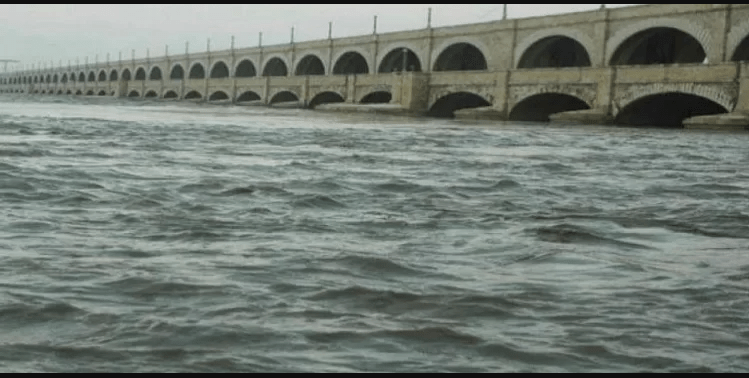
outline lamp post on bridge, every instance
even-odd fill
[[[377,33],[377,15],[374,15],[373,24],[373,35],[376,35]]]
[[[507,18],[507,4],[503,4],[503,13],[502,20],[506,20]]]

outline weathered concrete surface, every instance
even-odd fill
[[[549,117],[551,122],[558,123],[596,124],[601,125],[613,123],[613,119],[608,108],[599,108],[597,109],[591,109],[574,111],[570,111],[552,114]]]
[[[506,114],[505,114],[497,110],[490,106],[485,107],[471,108],[457,110],[454,113],[456,119],[473,120],[507,120]]]
[[[723,130],[749,130],[749,115],[742,113],[730,113],[728,114],[722,114],[692,117],[683,121],[684,127],[688,129],[700,129]]]
[[[422,114],[413,112],[406,108],[398,104],[369,104],[365,105],[357,104],[334,103],[332,104],[325,104],[317,106],[315,110],[331,112],[341,112],[364,113],[372,113],[396,115],[411,116],[417,116]]]

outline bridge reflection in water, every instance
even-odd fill
[[[172,100],[211,101],[272,106],[276,105],[310,107],[340,103],[350,109],[353,104],[389,104],[373,108],[409,114],[526,121],[561,121],[672,126],[716,125],[743,128],[749,125],[748,106],[749,6],[741,4],[664,4],[639,6],[401,32],[229,50],[115,61],[92,65],[6,73],[0,76],[0,91],[6,93],[107,96]]]

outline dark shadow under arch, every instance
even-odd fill
[[[229,97],[225,92],[221,91],[216,91],[210,95],[208,99],[210,101],[214,101],[227,100],[230,98]]]
[[[576,97],[570,95],[558,93],[541,93],[527,97],[514,106],[508,117],[509,120],[516,121],[549,122],[549,115],[567,111],[572,111],[590,109],[586,102]]]
[[[136,97],[140,97],[139,91],[133,90],[129,92],[128,97],[132,98]]]
[[[96,76],[94,72],[92,71],[91,71],[88,76],[87,82],[95,82],[96,80]]]
[[[184,97],[185,100],[192,100],[201,99],[202,97],[202,95],[198,92],[193,90],[193,91],[188,92]]]
[[[201,63],[195,63],[191,68],[189,74],[189,79],[204,79],[205,77],[205,70]]]
[[[364,96],[360,101],[360,103],[365,104],[385,103],[389,103],[392,99],[392,93],[385,91],[375,91]]]
[[[295,94],[289,91],[283,91],[274,95],[269,102],[269,106],[275,103],[290,102],[299,102],[299,97]]]
[[[550,68],[573,67],[587,67],[591,66],[589,54],[583,45],[570,37],[556,35],[543,38],[535,42],[524,51],[518,63],[517,68]]]
[[[152,68],[150,73],[149,74],[149,80],[157,81],[162,79],[162,74],[161,69],[157,66],[156,66]]]
[[[86,78],[84,73],[82,71],[80,74],[79,72],[78,78],[78,82],[82,82],[81,83],[85,82],[85,80]]]
[[[105,81],[107,80],[107,76],[105,71],[101,70],[98,76],[98,81],[101,82]]]
[[[302,58],[297,65],[295,75],[299,76],[312,75],[325,75],[325,69],[322,60],[315,55],[309,54]]]
[[[126,68],[126,69],[123,70],[122,75],[122,79],[123,81],[127,81],[131,80],[131,74],[130,70]]]
[[[222,61],[218,61],[212,66],[210,74],[210,78],[225,78],[229,77],[229,70],[226,64]]]
[[[487,64],[484,54],[474,45],[467,43],[457,43],[451,45],[441,52],[437,58],[433,70],[436,71],[458,71],[481,70],[487,70]]]
[[[403,72],[403,71],[414,72],[421,72],[421,64],[417,55],[412,50],[405,48],[396,48],[392,50],[382,59],[378,69],[378,73]]]
[[[88,90],[86,93],[87,96],[91,96],[94,95],[94,91],[92,90]]]
[[[318,94],[309,102],[308,107],[312,109],[319,105],[329,103],[335,103],[344,102],[344,98],[340,94],[333,92],[327,91],[329,92],[323,92]]]
[[[288,72],[286,65],[280,58],[274,57],[267,62],[263,70],[262,76],[287,76]]]
[[[111,80],[109,81],[117,81],[118,77],[117,71],[113,69],[110,73],[109,79]]]
[[[98,96],[106,96],[106,92],[103,90],[101,90],[98,94]]]
[[[482,97],[476,94],[468,92],[456,92],[441,97],[434,103],[427,113],[427,116],[445,118],[452,118],[456,110],[489,106],[492,104]]]
[[[175,99],[179,97],[177,93],[174,91],[170,90],[166,92],[166,94],[162,97],[165,99]]]
[[[333,74],[341,74],[345,75],[358,74],[366,74],[370,72],[365,58],[357,52],[353,51],[349,51],[339,57],[334,66],[333,70]]]
[[[149,90],[145,95],[144,97],[147,98],[157,98],[158,96],[157,92],[156,92],[153,90]]]
[[[77,90],[75,93],[75,95],[76,95],[78,96],[83,94],[81,90]]]
[[[732,56],[731,61],[749,61],[749,35],[744,37],[740,44],[736,48]]]
[[[235,74],[236,77],[253,77],[257,75],[256,70],[254,64],[250,61],[245,59],[240,62],[237,66]]]
[[[649,126],[679,128],[683,127],[683,120],[691,117],[716,114],[727,113],[727,109],[711,100],[697,95],[677,92],[666,92],[643,97],[632,102],[620,110],[614,120],[616,125],[637,126]]]
[[[172,69],[170,73],[170,79],[173,80],[183,80],[184,78],[184,71],[183,67],[179,64],[176,64]]]
[[[136,80],[145,80],[146,78],[146,74],[144,68],[141,67],[136,70],[135,79]]]
[[[256,93],[252,91],[245,91],[247,92],[243,92],[240,96],[238,96],[236,101],[239,103],[242,102],[258,101],[262,98]]]
[[[610,61],[610,65],[629,65],[702,63],[707,58],[703,47],[696,38],[678,29],[669,27],[656,27],[642,31],[631,36],[617,47]]]

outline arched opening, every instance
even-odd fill
[[[541,93],[526,98],[514,106],[509,115],[509,120],[516,121],[549,122],[549,116],[553,114],[568,111],[591,109],[584,101],[576,97],[570,95],[557,93]]]
[[[79,96],[82,95],[82,91],[81,90],[77,90],[75,93],[75,95]]]
[[[217,91],[210,95],[208,100],[211,101],[229,100],[229,97],[225,92],[221,91]]]
[[[287,76],[288,72],[286,65],[280,58],[274,57],[267,62],[263,70],[263,76]]]
[[[170,79],[173,80],[183,80],[184,78],[184,70],[182,66],[178,64],[176,64],[172,69],[170,73]]]
[[[251,91],[247,91],[238,96],[238,97],[236,101],[239,103],[255,101],[257,101],[261,100],[260,96],[256,93]]]
[[[58,90],[57,94],[60,95],[64,94],[63,93],[63,91],[62,90]]]
[[[156,66],[152,68],[150,73],[149,76],[149,80],[157,81],[162,79],[162,74],[161,69],[157,66]]]
[[[195,63],[191,68],[189,74],[189,79],[204,79],[205,77],[205,72],[204,67],[199,63]]]
[[[94,72],[92,71],[91,71],[88,76],[87,82],[95,82],[96,80],[96,76]]]
[[[68,78],[67,74],[63,74],[61,78],[61,83],[67,83],[68,79]]]
[[[700,63],[705,60],[706,54],[700,42],[690,35],[678,29],[667,27],[656,27],[639,32],[630,37],[617,47],[610,61],[610,65],[631,65]]]
[[[188,92],[184,97],[184,99],[188,100],[192,100],[201,99],[202,97],[202,95],[198,92],[193,90],[193,91]]]
[[[98,80],[99,82],[106,81],[106,72],[102,70],[99,74],[98,76]]]
[[[131,80],[131,73],[129,69],[127,68],[123,70],[122,75],[122,79],[123,81],[127,81]]]
[[[66,93],[66,95],[72,95],[72,91],[71,90],[67,90]]]
[[[82,83],[86,81],[86,78],[84,73],[82,72],[80,72],[78,76],[78,82]]]
[[[236,77],[252,77],[256,76],[256,70],[254,65],[251,61],[247,60],[242,60],[237,66],[235,74]]]
[[[454,118],[454,112],[461,109],[482,107],[491,105],[492,104],[482,97],[473,93],[465,92],[456,92],[440,97],[431,107],[427,113],[427,116],[445,118]]]
[[[171,90],[167,91],[163,98],[166,99],[176,99],[178,98],[178,94],[174,91]]]
[[[548,68],[571,67],[587,67],[592,65],[588,53],[583,45],[574,39],[564,36],[555,35],[540,39],[527,48],[523,53],[518,63],[517,68]]]
[[[397,48],[390,51],[382,60],[377,71],[380,73],[401,72],[405,71],[414,72],[421,72],[421,67],[420,62],[416,54],[411,50],[407,48]]]
[[[337,93],[333,92],[323,92],[318,94],[309,102],[308,107],[312,109],[319,105],[329,103],[335,103],[344,102],[344,98]]]
[[[746,36],[737,47],[734,52],[732,56],[731,61],[745,61],[749,60],[749,36]]]
[[[157,92],[153,91],[155,90],[150,90],[148,91],[147,91],[144,97],[147,98],[157,98],[158,96]]]
[[[325,71],[323,63],[317,56],[311,54],[305,56],[297,65],[295,75],[299,76],[312,75],[324,75]]]
[[[88,90],[86,93],[87,96],[91,96],[94,95],[94,91],[92,90]]]
[[[44,82],[49,83],[51,82],[51,76],[49,73],[46,77],[46,81]]]
[[[110,73],[110,81],[117,81],[118,77],[117,71],[113,69]]]
[[[297,95],[289,91],[283,91],[274,95],[271,99],[269,103],[269,105],[280,103],[299,102],[299,99]]]
[[[341,74],[345,75],[356,74],[366,74],[369,72],[366,60],[362,55],[356,52],[350,51],[342,55],[336,62],[333,69],[333,74]]]
[[[146,78],[146,73],[143,67],[139,67],[136,71],[135,78],[135,80],[145,80]]]
[[[224,78],[229,77],[229,70],[227,66],[224,62],[220,61],[216,62],[210,72],[210,78]]]
[[[483,70],[487,70],[487,63],[484,54],[478,48],[471,44],[467,43],[456,43],[451,45],[440,53],[435,62],[433,71],[458,71]]]
[[[43,90],[42,89],[41,94],[46,94],[46,92],[47,91]],[[38,91],[37,92],[38,94]]]
[[[385,91],[377,91],[368,94],[361,99],[360,103],[366,104],[383,103],[389,103],[392,99],[392,93]]]
[[[38,76],[34,76],[33,78],[33,82],[34,84],[38,83]]]
[[[107,93],[103,90],[101,90],[98,94],[98,96],[105,96],[106,94]]]
[[[131,98],[140,97],[139,91],[133,90],[129,92],[128,97]]]
[[[723,106],[711,100],[697,95],[675,92],[667,92],[646,96],[634,101],[621,109],[615,118],[614,123],[618,125],[637,126],[673,127],[678,128],[683,127],[683,120],[691,117],[725,113],[729,112]]]
[[[54,74],[53,79],[53,83],[58,83],[58,74]]]

